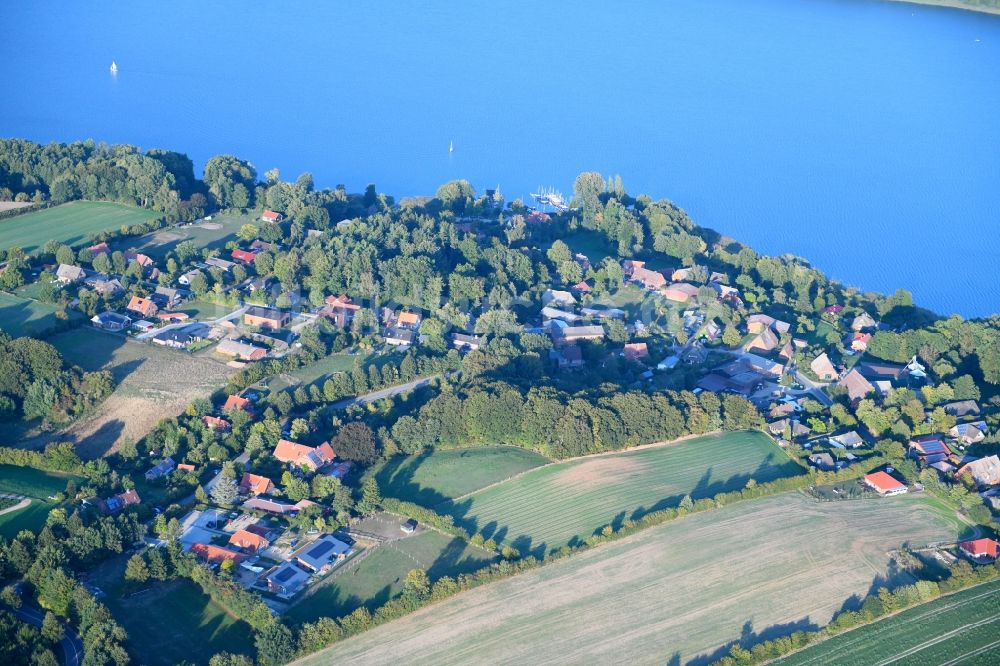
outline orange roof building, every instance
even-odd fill
[[[205,426],[212,430],[219,431],[227,431],[231,429],[231,424],[225,419],[209,415],[204,415],[202,419]]]
[[[625,359],[631,361],[637,361],[648,357],[649,355],[647,343],[644,342],[640,343],[629,343],[624,345],[623,354]]]
[[[223,411],[228,412],[236,409],[248,412],[250,411],[250,400],[234,395],[229,395],[223,407]]]
[[[419,314],[410,312],[400,312],[397,318],[396,325],[401,326],[415,327],[419,326],[421,319]]]
[[[150,317],[155,316],[158,310],[157,306],[149,299],[137,296],[133,296],[128,304],[126,309],[136,313],[144,317]]]
[[[867,474],[864,478],[864,483],[869,487],[882,496],[889,496],[906,493],[907,491],[907,486],[883,471]]]
[[[961,542],[958,547],[966,556],[978,562],[994,562],[1000,555],[1000,543],[993,539],[987,538],[982,538],[973,540]]]
[[[242,529],[234,533],[230,538],[228,544],[245,551],[256,553],[267,548],[270,544],[268,540],[261,535]]]
[[[243,554],[229,549],[209,544],[195,543],[191,548],[191,552],[210,563],[217,564],[221,564],[223,561],[230,560],[235,564],[239,564],[244,558]]]
[[[333,308],[338,308],[355,311],[360,310],[361,306],[354,303],[350,297],[343,295],[337,296],[327,296],[325,299],[325,304]]]
[[[274,488],[274,484],[269,478],[249,473],[244,473],[239,485],[240,492],[246,494],[248,493],[256,496],[273,492]]]
[[[277,460],[306,467],[314,471],[333,461],[336,456],[331,446],[326,442],[315,448],[282,439],[277,444],[272,454]]]

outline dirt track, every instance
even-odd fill
[[[780,633],[826,623],[851,595],[866,595],[876,578],[890,575],[888,551],[908,541],[917,544],[955,537],[955,523],[932,510],[918,497],[820,503],[793,493],[693,516],[507,580],[467,592],[304,659],[299,663],[311,665],[349,662],[379,664],[418,663],[422,664],[497,663],[704,663],[721,655],[714,652],[743,635]]]

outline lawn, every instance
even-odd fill
[[[13,538],[21,529],[27,529],[36,533],[43,526],[50,510],[59,505],[47,499],[58,492],[65,491],[68,479],[74,479],[79,487],[85,480],[75,476],[49,473],[31,468],[7,465],[0,465],[0,492],[11,493],[31,498],[31,504],[27,507],[0,516],[0,537]]]
[[[150,666],[184,663],[206,664],[213,654],[223,651],[252,655],[254,642],[251,627],[227,614],[192,582],[185,580],[157,584],[133,597],[124,599],[111,592],[104,600],[117,620],[126,630],[130,638],[128,646],[136,661]]]
[[[910,583],[910,575],[896,571],[886,553],[906,542],[921,544],[954,538],[958,523],[926,505],[919,495],[843,502],[819,502],[793,492],[689,516],[496,583],[476,588],[348,640],[298,662],[310,665],[337,663],[391,663],[402,653],[410,663],[573,663],[704,664],[723,655],[740,636],[750,640],[787,634],[791,630],[825,625],[845,604],[852,608],[878,578]]]
[[[52,305],[33,300],[22,298],[6,292],[0,292],[0,328],[12,336],[17,337],[28,335],[39,337],[58,327],[60,323],[56,317],[57,307]],[[71,312],[69,316],[78,316]]]
[[[542,467],[454,502],[445,502],[435,507],[438,512],[454,515],[457,525],[537,555],[586,538],[604,526],[660,509],[678,506],[685,495],[698,499],[741,488],[752,478],[759,483],[802,472],[769,438],[757,431],[705,436],[665,446],[646,447],[618,454],[595,456]]]
[[[968,666],[996,664],[1000,653],[1000,581],[994,581],[958,593],[938,598],[895,615],[839,635],[773,663],[783,666],[842,665],[887,663],[891,660],[914,665],[962,664]]]
[[[127,246],[141,251],[157,261],[161,261],[183,241],[191,241],[199,252],[203,248],[223,250],[228,241],[236,240],[236,233],[243,224],[256,222],[254,216],[226,213],[215,215],[211,221],[194,224],[180,225],[157,231],[135,239],[128,239]]]
[[[350,372],[356,363],[360,362],[365,367],[366,354],[353,355],[344,353],[335,353],[320,359],[315,362],[299,368],[292,372],[280,375],[268,381],[268,386],[271,391],[275,392],[299,385],[307,386],[314,383],[321,387],[331,375],[341,372]]]
[[[114,203],[102,202],[78,201],[39,211],[20,215],[0,222],[0,250],[18,246],[28,253],[38,250],[50,239],[76,247],[90,245],[90,236],[105,231],[118,229],[124,225],[132,225],[156,219],[161,216],[154,212]]]
[[[412,456],[397,456],[372,469],[383,495],[428,506],[433,506],[447,500],[452,500],[550,462],[545,456],[521,448],[496,446],[447,450],[435,450]]]
[[[417,568],[426,570],[432,580],[448,575],[453,576],[479,569],[488,564],[491,558],[485,551],[468,546],[465,541],[428,530],[416,535],[378,545],[366,557],[354,559],[346,563],[341,571],[324,582],[310,595],[303,598],[286,613],[287,618],[296,622],[312,621],[324,616],[337,617],[348,614],[361,605],[373,610],[400,592],[403,581],[410,570]]]

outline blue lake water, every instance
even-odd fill
[[[372,181],[382,191],[397,195],[432,193],[443,181],[464,176],[480,190],[499,185],[509,200],[546,185],[570,192],[574,175],[587,169],[622,175],[628,191],[673,199],[701,223],[772,254],[797,253],[843,282],[880,291],[909,288],[920,305],[972,317],[1000,311],[1000,240],[1000,17],[874,0],[680,0],[642,3],[426,2],[333,3],[133,2],[66,3],[35,0],[0,8],[4,26],[0,49],[0,134],[44,141],[88,138],[185,151],[201,166],[213,154],[232,153],[251,160],[260,172],[276,166],[287,179],[310,170],[321,187],[343,183],[356,192]],[[113,58],[121,69],[114,79],[107,70]]]

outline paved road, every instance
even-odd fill
[[[64,623],[65,636],[60,645],[63,654],[65,666],[78,666],[82,663],[84,647],[81,639],[72,626]],[[13,611],[16,616],[27,623],[39,628],[43,625],[44,614],[40,609],[24,606]]]
[[[378,401],[384,398],[406,393],[429,384],[440,376],[438,375],[433,375],[403,384],[379,390],[363,395],[345,399],[330,404],[328,408],[336,410],[341,410],[357,404],[365,404]]]

